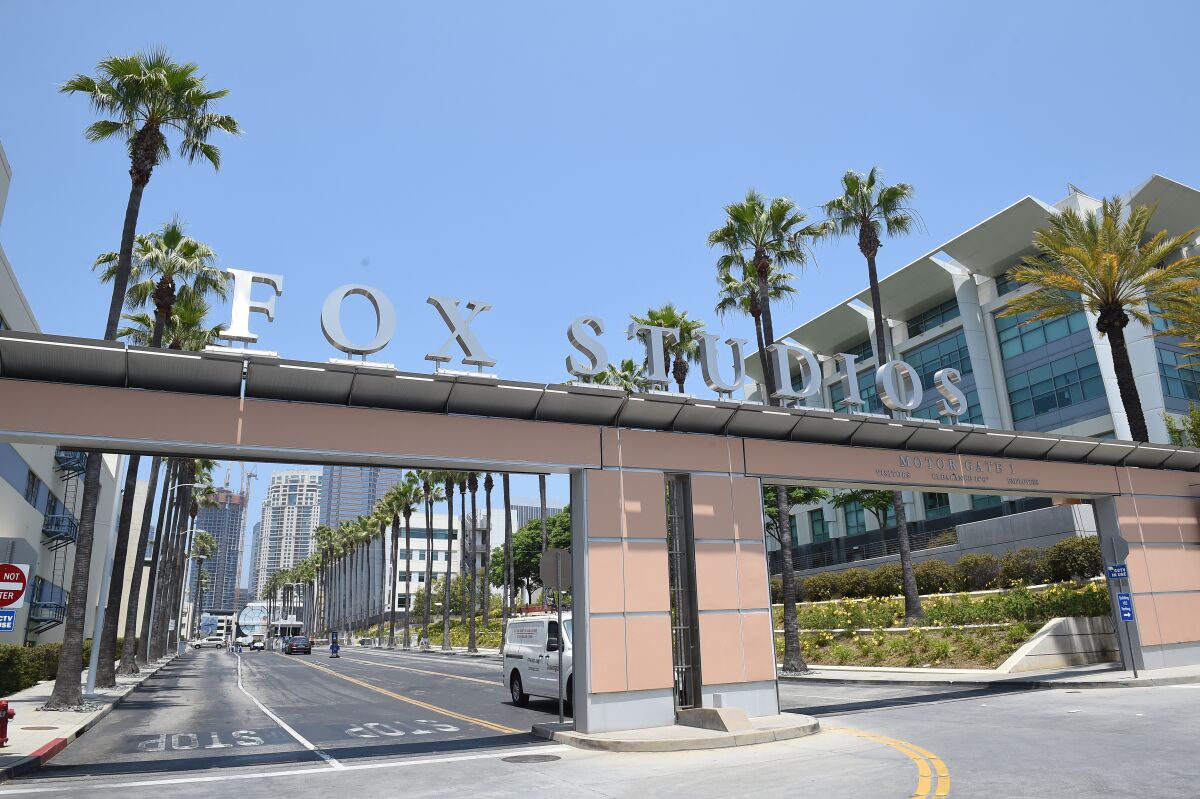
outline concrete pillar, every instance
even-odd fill
[[[963,331],[972,365],[976,391],[978,395],[983,416],[983,423],[988,427],[999,428],[1003,426],[998,389],[989,365],[991,360],[977,283],[973,274],[963,265],[947,256],[931,257],[931,259],[948,273],[955,291],[956,301],[959,307]]]

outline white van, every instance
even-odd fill
[[[573,629],[570,614],[564,614],[565,639],[559,636],[557,616],[553,615],[520,617],[509,620],[503,650],[503,679],[515,705],[524,707],[530,696],[558,699],[558,648],[560,641],[565,642],[562,654],[562,666],[564,673],[564,706],[569,713],[573,694]]]

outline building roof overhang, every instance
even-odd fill
[[[857,446],[1194,471],[1200,468],[1200,450],[1038,433],[993,430],[969,425],[945,425],[925,420],[895,420],[876,415],[837,414],[826,410],[772,407],[750,402],[713,400],[660,392],[631,394],[609,387],[521,382],[468,374],[424,374],[401,372],[389,367],[296,361],[228,351],[184,353],[127,346],[123,343],[7,331],[0,332],[0,380],[28,380],[166,392],[327,404],[417,412],[559,422],[777,440],[843,444]]]

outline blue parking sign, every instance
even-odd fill
[[[0,632],[10,632],[15,630],[15,611],[11,610],[0,610]]]
[[[1127,593],[1117,593],[1117,602],[1121,620],[1124,621],[1134,621],[1134,613],[1131,594]]]
[[[1128,578],[1128,572],[1126,564],[1106,565],[1106,572],[1107,578],[1111,580]]]

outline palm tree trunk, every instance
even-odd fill
[[[905,605],[905,622],[909,623],[924,617],[912,562],[910,545],[902,492],[893,490],[892,500],[897,530]],[[875,332],[875,361],[877,366],[881,366],[888,361],[885,330],[882,313],[875,253],[874,249],[870,249],[865,253],[867,262]],[[857,380],[857,375],[849,374],[847,380]],[[885,408],[889,417],[895,417],[891,410]]]
[[[511,615],[512,561],[512,529],[510,495],[510,481],[508,473],[503,473],[502,478],[502,489],[504,512],[504,570],[502,596],[502,641],[506,640],[507,624]]]
[[[796,602],[796,591],[790,531],[790,503],[787,497],[787,486],[779,485],[776,489],[777,531],[780,542],[780,556],[783,599],[784,653],[782,667],[783,672],[806,673],[808,668],[802,654],[799,638],[799,632]]]
[[[130,529],[137,481],[140,455],[129,455],[126,470],[126,475],[118,521],[118,528],[101,637],[96,682],[97,687],[107,688],[116,687],[116,673],[115,669],[117,632],[125,578]]]
[[[1108,327],[1107,333],[1121,401],[1127,417],[1132,439],[1138,442],[1149,442],[1148,430],[1139,394],[1133,374],[1123,327],[1115,324]]]
[[[136,660],[136,652],[138,647],[137,632],[137,622],[141,590],[145,571],[145,552],[149,542],[149,533],[151,514],[161,467],[161,457],[155,456],[152,461],[145,504],[143,510],[137,545],[134,571],[131,577],[130,590],[126,603],[126,619],[121,659],[118,669],[119,674],[131,675],[139,672]],[[145,629],[141,634],[145,638]]]
[[[462,585],[468,573],[466,558],[469,547],[467,539],[466,498],[465,483],[461,483],[459,492],[460,498],[460,544],[459,548],[460,562],[459,566],[460,582],[460,587],[466,587]],[[467,620],[467,609],[465,601],[460,610],[460,624],[465,624]]]
[[[388,572],[387,553],[387,524],[381,521],[379,531],[380,553],[378,608],[378,638],[382,641],[384,633],[385,615],[388,594],[386,580]],[[392,571],[393,576],[395,571],[394,564],[395,547],[393,542],[392,553],[393,566]],[[394,578],[392,584],[393,608],[394,608]],[[394,630],[394,610],[392,616]]]
[[[538,476],[539,486],[539,515],[541,531],[541,552],[545,552],[548,547],[547,513],[546,484],[546,477],[543,473]]]
[[[475,543],[475,534],[477,514],[476,494],[473,490],[471,494],[471,521],[470,525],[463,524],[467,534],[470,538],[470,543],[467,549],[467,555],[470,559],[467,572],[469,580],[468,601],[469,608],[468,631],[468,652],[476,652],[476,609],[477,597]]]
[[[770,368],[765,346],[765,340],[762,326],[761,313],[753,315],[753,318],[759,355],[760,365],[765,380]],[[763,398],[763,404],[771,404],[769,396]]]
[[[491,576],[491,540],[492,518],[492,492],[494,485],[490,472],[486,474],[485,481],[485,503],[487,523],[484,533],[483,558],[482,567],[483,575],[480,589],[483,595],[482,622],[485,630],[488,626],[490,617]]]
[[[168,615],[169,593],[174,563],[175,544],[177,537],[177,519],[179,515],[181,490],[177,486],[186,469],[187,460],[182,460],[177,463],[175,488],[168,501],[168,509],[166,523],[160,518],[160,528],[158,536],[162,541],[162,547],[156,572],[156,592],[153,604],[154,616],[152,623],[152,633],[149,652],[151,661],[165,657],[165,631]]]
[[[446,480],[447,493],[446,500],[448,512],[446,559],[447,564],[443,598],[443,639],[441,648],[444,652],[452,649],[450,639],[451,585],[453,572],[450,567],[450,563],[453,544],[451,539],[453,528],[454,515],[453,498],[453,481]]]
[[[168,459],[163,479],[163,485],[158,514],[158,522],[149,570],[145,605],[142,609],[141,636],[138,647],[140,662],[147,665],[150,661],[150,636],[154,606],[154,600],[161,582],[160,576],[161,552],[166,530],[164,523],[167,513],[169,498],[169,490],[178,468],[178,460]],[[147,503],[143,510],[142,529],[147,537],[151,518],[154,485],[147,497]]]
[[[756,254],[755,263],[756,280],[758,288],[764,340],[767,347],[775,342],[767,276],[770,264],[767,258]],[[767,382],[767,397],[764,404],[782,404],[772,396],[780,386],[783,376],[775,374],[773,362],[767,359],[768,368],[764,376]]]
[[[398,549],[399,517],[393,514],[391,534],[391,549],[392,553],[391,564],[391,580],[390,591],[388,649],[395,649],[396,606],[399,553]]]
[[[432,571],[433,545],[432,518],[433,501],[427,494],[426,505],[426,550],[424,596],[422,648],[428,648],[429,642],[429,630],[431,618],[433,583]]]

